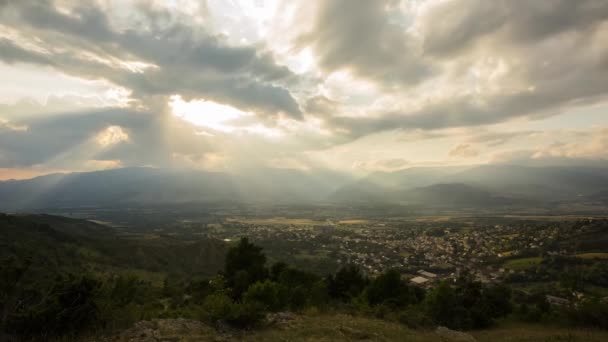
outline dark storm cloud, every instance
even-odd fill
[[[400,2],[392,0],[379,0],[375,1],[361,0],[337,0],[333,1],[322,1],[318,12],[313,30],[301,37],[301,44],[310,44],[318,56],[320,67],[329,72],[341,69],[347,69],[357,76],[375,81],[386,86],[407,86],[415,84],[430,73],[429,65],[422,60],[415,41],[405,30],[403,26],[391,22],[390,16],[394,8]]]
[[[230,47],[220,38],[171,19],[170,14],[149,8],[144,11],[147,20],[145,28],[119,31],[110,26],[108,17],[101,9],[90,5],[77,6],[70,15],[58,11],[50,1],[21,1],[13,3],[3,11],[2,20],[25,36],[42,38],[44,46],[51,53],[45,54],[25,49],[14,42],[3,42],[0,46],[0,60],[11,63],[20,62],[50,65],[64,72],[80,77],[95,79],[105,79],[134,91],[135,98],[144,99],[148,96],[181,93],[187,98],[205,98],[236,106],[244,110],[254,111],[263,116],[276,116],[279,112],[297,119],[301,118],[301,112],[296,101],[285,86],[294,76],[286,67],[278,65],[269,53],[258,50],[254,47]],[[155,65],[142,73],[131,72],[119,66],[84,57],[83,51],[113,62],[120,61],[137,61]]]

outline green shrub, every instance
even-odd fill
[[[272,311],[278,311],[284,309],[287,305],[287,288],[281,284],[266,279],[265,281],[256,283],[250,286],[247,291],[243,295],[243,301],[248,302],[257,302],[263,304],[266,309]]]
[[[224,321],[229,319],[234,309],[233,310],[234,305],[235,305],[230,297],[223,293],[215,293],[206,297],[204,301],[202,306],[203,310],[203,320],[213,324],[217,323],[219,321]]]

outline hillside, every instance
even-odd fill
[[[55,273],[64,273],[89,271],[104,274],[110,272],[145,272],[161,276],[168,273],[190,273],[194,272],[206,275],[214,274],[221,268],[227,246],[221,241],[205,239],[190,241],[152,234],[142,235],[126,235],[105,226],[87,221],[48,215],[22,215],[16,216],[0,214],[0,261],[15,258],[19,260],[28,260],[35,272],[30,272],[32,277],[51,276]]]

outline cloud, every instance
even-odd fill
[[[0,133],[2,130],[21,131],[27,131],[28,127],[25,125],[19,125],[13,124],[9,121],[5,119],[0,118]]]
[[[576,158],[608,158],[608,128],[602,128],[594,131],[585,133],[585,137],[572,142],[560,142],[554,143],[549,146],[537,150],[532,156],[532,158],[557,157]]]
[[[454,127],[466,127],[490,125],[518,118],[542,119],[559,114],[570,108],[604,102],[608,96],[608,46],[604,43],[608,38],[608,4],[604,1],[593,1],[521,2],[516,1],[496,2],[456,0],[430,5],[428,10],[416,18],[413,26],[418,28],[424,43],[421,57],[436,71],[423,77],[414,87],[393,96],[391,109],[374,108],[365,116],[353,117],[342,113],[326,119],[326,124],[330,129],[351,139],[386,130],[435,130]],[[399,71],[391,63],[384,61],[387,73],[398,75]],[[331,37],[352,37],[352,41],[366,45],[348,33],[339,34],[338,28]],[[407,55],[398,65],[408,65]],[[379,50],[367,46],[370,55]],[[365,68],[367,64],[362,62],[357,68]],[[376,38],[382,41],[382,36],[376,32]],[[564,25],[556,24],[563,19]]]
[[[103,9],[89,3],[72,6],[69,13],[61,12],[52,1],[22,1],[12,3],[2,13],[3,24],[19,31],[20,36],[12,40],[4,38],[0,43],[0,59],[7,63],[31,63],[50,66],[68,74],[87,79],[104,79],[131,90],[133,97],[145,105],[149,96],[168,96],[177,93],[187,98],[203,98],[229,104],[262,116],[275,117],[281,114],[297,119],[302,117],[299,105],[285,85],[294,76],[288,68],[277,64],[271,53],[252,46],[230,46],[220,37],[209,34],[204,28],[190,24],[184,16],[176,17],[171,13],[161,9],[142,6],[133,9],[141,18],[131,27],[119,29],[112,26],[111,20]],[[36,45],[45,52],[24,48],[23,41]]]
[[[29,127],[26,131],[0,129],[0,168],[20,168],[44,165],[57,169],[80,169],[89,160],[118,160],[125,166],[147,165],[164,166],[175,165],[172,153],[195,154],[209,153],[213,148],[207,137],[196,135],[195,128],[177,118],[165,117],[142,111],[136,111],[124,108],[105,108],[103,109],[83,110],[78,112],[58,113],[51,116],[32,117],[13,123]]]
[[[456,158],[471,158],[475,157],[479,155],[479,152],[475,149],[469,144],[459,144],[449,151],[448,156]]]
[[[47,97],[45,86],[36,84],[37,103],[25,100],[14,104],[0,104],[0,168],[47,167],[57,169],[143,165],[182,165],[220,168],[247,165],[305,168],[317,166],[305,156],[326,156],[316,160],[347,169],[357,159],[366,170],[395,169],[423,162],[461,163],[490,158],[592,158],[604,156],[605,138],[601,130],[581,129],[584,135],[552,136],[551,128],[541,122],[571,109],[606,103],[608,96],[608,2],[597,0],[514,1],[432,0],[417,2],[348,0],[287,2],[259,10],[260,17],[252,18],[236,5],[194,6],[170,8],[161,2],[127,1],[99,1],[89,2],[24,0],[0,2],[0,61],[5,69],[28,68],[12,94],[22,95],[30,82],[29,73],[48,73],[41,83],[53,82],[58,74],[70,79],[70,91],[55,90],[55,83],[48,85],[48,91],[61,97]],[[206,128],[196,127],[178,118],[169,101],[174,94],[187,103],[213,103],[215,108],[190,108],[181,116]],[[219,108],[232,108],[246,115],[220,121]],[[351,155],[332,154],[351,143]],[[571,115],[558,125],[566,127],[569,120],[582,122]],[[230,12],[207,13],[220,8]],[[115,95],[103,93],[112,88]]]
[[[407,160],[398,158],[393,158],[395,159],[391,159],[381,160],[376,162],[376,165],[383,169],[397,169],[402,168],[410,163]]]
[[[526,163],[532,161],[558,161],[562,163],[566,161],[597,160],[608,159],[608,128],[604,127],[585,131],[574,130],[566,131],[559,131],[543,134],[550,139],[548,143],[538,144],[529,148],[523,148],[496,152],[491,155],[490,162],[497,163],[502,163],[506,162],[515,163]]]
[[[548,2],[542,1],[517,1],[501,0],[489,2],[482,0],[455,0],[441,2],[437,5],[432,7],[422,18],[421,29],[424,39],[424,53],[441,56],[458,55],[469,49],[473,48],[475,44],[498,45],[532,45],[544,40],[569,31],[592,31],[597,24],[605,21],[608,14],[608,4],[602,0],[583,0],[579,1],[557,0]]]
[[[489,147],[496,147],[507,143],[513,140],[520,138],[526,138],[541,134],[539,131],[532,131],[528,130],[528,131],[497,132],[484,132],[476,134],[466,140],[472,143],[482,143]]]
[[[340,109],[340,104],[336,101],[334,101],[322,95],[317,95],[307,99],[304,105],[304,110],[308,113],[320,117],[328,117],[336,114]]]
[[[403,86],[409,86],[416,83],[430,74],[430,68],[423,60],[416,40],[405,30],[404,26],[392,22],[391,16],[399,13],[398,1],[388,0],[367,1],[363,0],[337,0],[335,1],[321,1],[316,16],[313,29],[300,37],[299,42],[301,46],[312,46],[318,58],[318,63],[324,71],[329,73],[340,70],[347,70],[359,77],[373,80],[386,87]]]
[[[97,143],[103,147],[107,147],[123,142],[129,141],[129,136],[122,127],[114,125],[109,126],[99,133],[97,134],[96,139]]]

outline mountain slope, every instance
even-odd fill
[[[9,210],[22,210],[44,208],[159,204],[169,204],[195,202],[312,202],[321,200],[349,179],[345,176],[327,171],[310,172],[277,169],[249,170],[241,175],[190,170],[143,168],[125,168],[104,171],[64,174],[56,174],[25,180],[0,182],[0,209]]]

